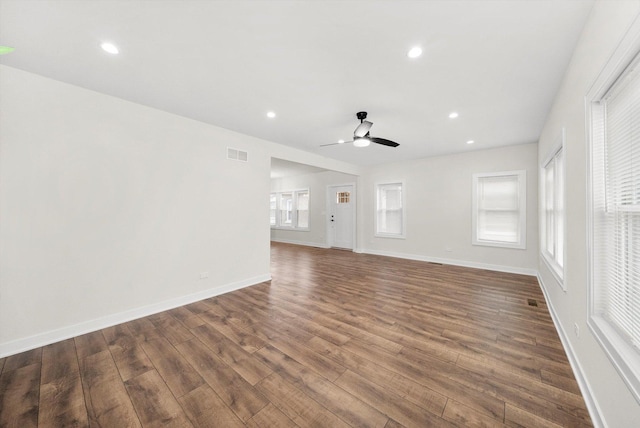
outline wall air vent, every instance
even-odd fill
[[[249,161],[248,160],[248,152],[241,150],[233,148],[228,147],[227,150],[227,159],[235,160],[245,162]]]

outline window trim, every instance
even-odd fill
[[[599,74],[585,97],[585,118],[587,139],[588,143],[587,156],[587,222],[586,226],[588,263],[587,276],[587,325],[609,359],[636,400],[640,404],[640,354],[622,338],[615,327],[596,311],[596,286],[594,282],[595,275],[594,250],[594,152],[601,149],[596,146],[594,127],[595,116],[600,108],[599,103],[623,74],[629,65],[633,63],[640,54],[640,22],[636,21],[629,30]]]
[[[484,173],[476,173],[472,175],[472,245],[519,249],[526,249],[526,234],[527,230],[526,215],[526,170],[509,171]],[[518,206],[519,220],[518,241],[514,243],[478,239],[478,202],[479,179],[487,177],[503,177],[506,176],[518,176]]]
[[[564,281],[564,267],[566,265],[566,184],[566,173],[565,128],[562,128],[561,134],[549,153],[540,166],[540,181],[539,185],[541,190],[539,222],[540,228],[540,255],[554,277],[562,289],[566,291],[566,285]],[[563,188],[561,189],[562,205],[565,210],[565,214],[562,221],[563,235],[563,248],[564,246],[562,266],[558,263],[555,257],[546,251],[546,229],[544,229],[543,224],[546,219],[545,203],[546,199],[545,171],[547,166],[556,159],[561,152],[562,154],[562,162],[560,166],[563,171],[563,175],[564,179],[562,184]],[[556,205],[558,201],[556,192],[557,188],[557,177],[555,169],[554,171],[554,202]],[[554,241],[557,240],[557,223],[554,223]],[[556,210],[554,204],[554,215]]]
[[[309,223],[307,227],[298,227],[298,200],[299,194],[304,193],[309,194],[309,204],[311,204],[310,192],[308,188],[303,189],[289,190],[283,190],[271,192],[269,196],[276,195],[276,213],[275,217],[276,223],[270,225],[271,230],[307,231],[311,231],[311,215],[309,215]],[[291,224],[292,225],[285,225],[281,224],[280,213],[279,214],[280,209],[281,197],[284,194],[292,194]],[[311,213],[310,207],[308,212]]]
[[[375,182],[374,191],[374,236],[380,238],[406,239],[406,186],[404,180],[399,180],[395,181]],[[378,205],[379,191],[381,186],[386,186],[388,185],[401,185],[401,190],[402,218],[401,233],[396,234],[392,233],[378,232]]]

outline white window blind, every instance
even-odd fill
[[[542,203],[541,234],[542,240],[541,251],[543,256],[560,281],[563,277],[564,255],[564,153],[562,147],[553,154],[553,155],[543,167],[542,174]]]
[[[270,225],[275,227],[276,223],[277,201],[277,196],[275,193],[271,193],[273,194],[270,194]]]
[[[477,174],[474,175],[473,211],[473,244],[480,245],[501,246],[519,248],[524,248],[525,242],[525,224],[526,194],[525,171]]]
[[[640,79],[637,61],[609,90],[597,106],[593,107],[593,125],[594,137],[592,151],[592,187],[593,267],[594,315],[602,317],[614,327],[626,342],[636,349],[640,349]]]
[[[296,204],[297,210],[297,228],[309,228],[309,191],[300,191],[296,193],[296,198],[297,202]]]
[[[292,226],[293,210],[293,193],[281,193],[279,196],[280,201],[279,202],[280,209],[279,210],[280,214],[279,219],[279,226]]]
[[[402,183],[377,184],[376,206],[377,204],[376,217],[376,235],[390,237],[404,237],[404,230],[403,187]]]

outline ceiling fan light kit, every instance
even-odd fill
[[[390,147],[397,147],[400,145],[393,141],[382,138],[372,137],[370,136],[369,131],[373,124],[372,122],[365,120],[367,117],[367,112],[361,111],[356,114],[357,119],[361,122],[355,130],[353,140],[345,143],[352,143],[354,147],[360,148],[369,146],[372,143],[374,143]],[[321,147],[344,143],[346,142],[340,139],[338,143],[334,143],[321,145]]]
[[[371,141],[367,138],[361,137],[363,138],[358,138],[353,141],[353,145],[356,147],[366,147],[370,145]]]

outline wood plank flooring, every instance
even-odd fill
[[[592,424],[536,280],[532,277],[284,244],[272,244],[272,281],[1,359],[0,364],[0,427],[190,427],[441,427],[451,426],[478,427],[586,427]],[[538,306],[528,305],[531,298]]]

